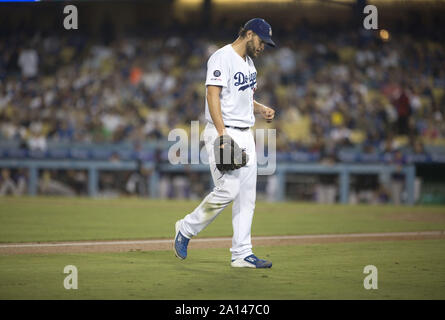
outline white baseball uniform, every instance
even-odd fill
[[[213,148],[213,144],[218,135],[217,131],[212,122],[206,98],[206,118],[208,122],[204,132],[204,137],[206,149],[209,156],[209,165],[215,187],[211,193],[207,195],[197,208],[180,221],[180,230],[183,235],[189,238],[195,236],[212,222],[224,208],[233,201],[232,212],[232,218],[233,234],[231,251],[232,259],[244,258],[252,254],[251,233],[251,228],[256,198],[257,163],[254,138],[251,129],[255,122],[253,99],[253,94],[257,86],[256,79],[256,70],[252,60],[248,55],[245,60],[236,53],[230,43],[216,51],[208,60],[207,69],[206,85],[222,86],[220,97],[222,116],[225,126],[249,128],[245,130],[233,128],[226,128],[227,134],[231,136],[241,148],[245,150],[249,157],[248,165],[236,170],[222,173],[216,168]]]

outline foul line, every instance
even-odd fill
[[[348,238],[352,239],[357,238],[364,238],[371,237],[375,238],[396,237],[425,236],[445,236],[445,230],[440,231],[407,232],[366,233],[342,234],[303,235],[275,236],[264,236],[252,237],[252,241],[265,240],[300,240],[309,239],[313,240],[320,239],[329,239]],[[32,243],[0,244],[0,248],[27,248],[32,247],[36,248],[51,247],[64,247],[89,246],[112,245],[130,245],[135,244],[139,245],[144,244],[159,244],[172,243],[173,239],[162,239],[158,240],[141,240],[101,241],[94,241],[84,242],[80,241],[74,242]],[[218,238],[203,238],[193,239],[193,242],[217,242],[230,241],[232,237],[220,237]]]

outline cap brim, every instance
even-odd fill
[[[275,43],[270,39],[269,41],[266,41],[267,44],[272,47],[276,47]]]
[[[272,47],[276,47],[276,45],[273,40],[269,37],[263,37],[265,38],[261,38],[266,44]]]

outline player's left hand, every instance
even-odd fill
[[[263,107],[261,110],[261,114],[265,120],[269,123],[273,120],[275,115],[275,111],[272,108],[264,106]]]

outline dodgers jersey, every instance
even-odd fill
[[[209,85],[222,86],[220,97],[223,122],[226,126],[247,127],[252,127],[255,122],[253,99],[253,94],[257,87],[256,77],[257,72],[252,59],[247,55],[245,60],[237,53],[229,43],[212,54],[207,63],[206,87]],[[208,103],[206,97],[205,106],[205,112],[206,120],[213,123],[209,110]]]

